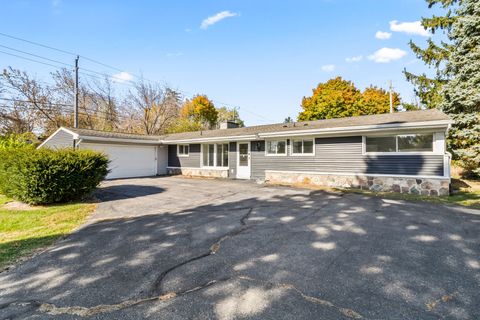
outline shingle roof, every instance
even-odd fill
[[[149,135],[130,134],[126,133],[114,132],[108,132],[104,131],[87,129],[71,128],[66,128],[66,129],[75,133],[82,137],[92,137],[107,138],[130,139],[142,140],[151,141],[159,141],[161,138],[161,136]]]
[[[284,124],[285,123],[263,125],[238,128],[210,130],[169,134],[161,136],[155,135],[142,135],[100,131],[96,130],[67,128],[69,130],[83,136],[125,139],[134,139],[148,141],[158,141],[162,140],[168,142],[179,140],[240,136],[260,134],[263,133],[291,131],[313,129],[331,129],[347,127],[355,127],[375,125],[399,124],[447,120],[451,120],[446,114],[436,109],[430,110],[425,110],[361,116],[313,121],[300,122]]]
[[[353,127],[373,125],[398,124],[430,121],[451,120],[446,114],[436,109],[425,110],[393,113],[361,116],[301,122],[292,123],[284,124],[286,123],[264,125],[239,128],[200,131],[194,132],[188,132],[166,135],[161,138],[165,141],[170,141],[190,139],[225,137],[259,134],[264,133],[302,130],[313,129],[331,129],[343,127]]]

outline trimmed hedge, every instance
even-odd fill
[[[70,201],[79,199],[91,193],[108,174],[108,157],[98,152],[83,150],[59,150],[18,148],[20,149],[0,150],[0,193],[12,198],[31,204],[44,204]]]

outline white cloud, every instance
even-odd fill
[[[362,55],[358,55],[360,56],[349,57],[345,59],[346,62],[351,63],[358,62],[362,60],[363,60],[363,56]]]
[[[422,26],[420,21],[397,23],[399,22],[395,20],[390,22],[390,30],[396,32],[401,32],[414,35],[418,35],[427,37],[430,35],[428,31]]]
[[[134,78],[133,77],[130,73],[126,72],[122,72],[115,74],[112,76],[112,80],[116,82],[121,82],[119,83],[130,81]]]
[[[323,65],[321,68],[322,71],[327,72],[333,72],[335,69],[335,65],[331,64],[327,65]]]
[[[218,13],[203,20],[200,27],[202,29],[206,29],[210,26],[213,25],[222,20],[229,17],[233,17],[238,15],[239,14],[235,13],[229,11],[223,11]]]
[[[403,50],[396,48],[381,48],[368,57],[368,59],[378,63],[388,63],[392,61],[398,60],[402,58],[407,55],[407,52]]]
[[[390,39],[390,38],[392,35],[392,33],[380,31],[377,31],[375,35],[376,38],[381,40],[385,40]]]

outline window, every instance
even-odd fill
[[[390,136],[388,137],[366,137],[366,152],[395,152],[396,150],[396,137],[394,136]]]
[[[313,155],[314,153],[314,140],[312,139],[302,139],[300,140],[292,140],[292,154],[295,155],[303,155],[301,154],[309,155]]]
[[[217,144],[217,155],[216,160],[217,158],[216,166],[224,167],[228,167],[228,144]]]
[[[400,135],[397,137],[398,141],[398,152],[406,152],[417,151],[422,152],[427,151],[433,151],[433,135],[429,134],[428,135],[422,134],[414,134],[410,135]]]
[[[189,154],[189,145],[178,145],[178,147],[177,152],[178,156],[188,156]]]
[[[282,140],[278,141],[267,141],[266,144],[266,154],[269,155],[286,155],[286,141]]]
[[[366,145],[365,151],[368,152],[433,152],[433,134],[410,134],[406,135],[391,136],[375,137],[366,137],[365,141]]]
[[[228,144],[202,144],[202,166],[207,167],[228,167]]]

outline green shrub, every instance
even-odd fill
[[[31,204],[43,204],[63,202],[79,199],[92,192],[105,177],[108,172],[108,158],[103,154],[91,151],[81,150],[61,150],[18,148],[19,149],[0,150],[0,193],[12,198]]]
[[[0,136],[0,150],[5,149],[27,148],[34,149],[36,144],[38,144],[38,140],[36,136],[30,132],[20,134],[9,134]]]

